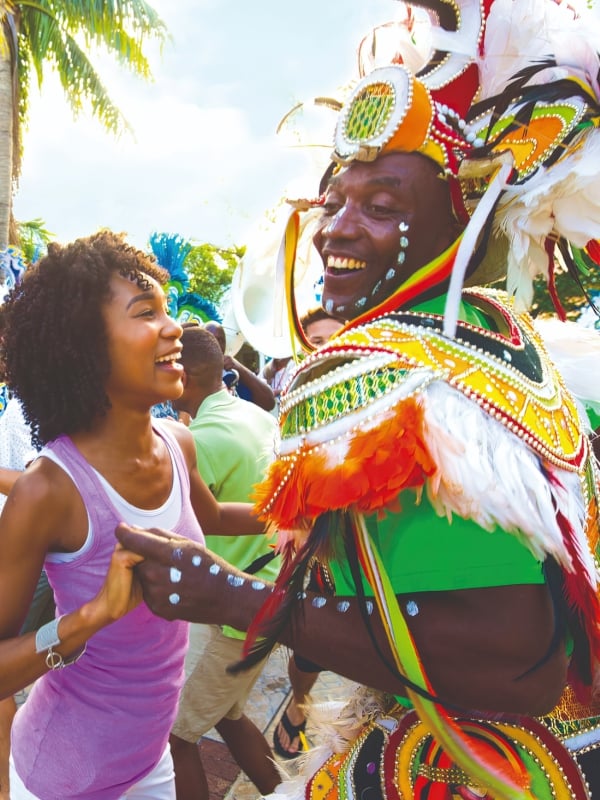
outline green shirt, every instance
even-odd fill
[[[420,505],[416,505],[414,492],[406,491],[399,496],[403,512],[386,514],[382,520],[373,515],[366,518],[367,528],[381,556],[392,585],[397,594],[428,591],[440,591],[491,586],[544,583],[541,565],[516,536],[497,529],[489,533],[473,521],[454,516],[450,523],[446,517],[439,517],[425,497]],[[346,596],[355,594],[354,583],[344,558],[330,564],[337,595]],[[366,594],[372,593],[365,582]]]
[[[262,480],[267,466],[273,456],[276,430],[276,420],[272,415],[252,403],[233,396],[224,389],[207,397],[202,403],[189,427],[195,441],[198,467],[200,474],[213,494],[219,502],[248,502],[254,486]],[[241,570],[245,570],[259,557],[271,551],[270,544],[274,544],[263,535],[218,536],[204,530],[208,548]],[[265,580],[273,580],[279,572],[280,558],[275,558],[255,574]],[[245,635],[228,628],[226,633],[242,639]]]

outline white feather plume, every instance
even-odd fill
[[[304,800],[307,781],[314,775],[332,754],[345,752],[367,723],[386,714],[389,705],[384,694],[358,685],[346,700],[310,704],[307,708],[307,729],[318,744],[296,759],[294,767],[296,774],[285,773],[278,764],[284,780],[274,791],[262,800]]]
[[[483,50],[479,62],[481,93],[482,100],[501,93],[511,79],[522,69],[544,58],[553,57],[559,67],[567,67],[569,72],[581,76],[600,98],[597,80],[598,56],[600,49],[600,32],[597,19],[583,3],[557,3],[544,0],[495,0],[488,16]],[[546,71],[531,82],[544,83],[561,75],[560,69],[553,72]]]
[[[573,565],[556,518],[557,508],[565,515],[572,525],[589,574],[595,575],[592,558],[587,549],[584,527],[586,508],[578,475],[553,468],[557,480],[550,482],[542,470],[538,457],[523,441],[460,392],[440,380],[431,384],[423,394],[426,442],[437,468],[427,483],[427,494],[437,513],[450,518],[455,513],[464,518],[472,519],[486,530],[493,530],[496,526],[519,537],[537,559],[543,560],[550,553],[566,570],[573,570]],[[568,487],[568,491],[562,491],[559,486]]]
[[[516,310],[522,310],[530,307],[533,294],[532,281],[538,274],[548,278],[548,258],[543,243],[548,236],[563,237],[578,247],[582,247],[591,239],[597,238],[600,227],[600,182],[598,178],[598,165],[600,161],[600,130],[587,131],[584,141],[568,150],[569,154],[548,169],[541,168],[523,184],[507,187],[497,209],[494,220],[495,228],[506,236],[510,243],[507,268],[507,291],[515,300]]]
[[[569,390],[583,405],[591,408],[600,414],[600,382],[598,375],[600,364],[600,331],[593,328],[586,328],[574,322],[549,318],[537,318],[534,322],[536,328],[543,340],[549,355],[557,366]]]
[[[570,142],[563,156],[547,169],[541,167],[527,179],[507,188],[497,208],[494,221],[496,233],[501,232],[509,241],[507,261],[507,290],[515,299],[515,309],[522,310],[529,308],[533,297],[533,280],[538,274],[548,278],[549,263],[544,244],[547,238],[564,238],[579,248],[598,236],[600,228],[600,183],[597,179],[597,167],[600,157],[600,131],[588,126],[576,141]],[[598,19],[582,0],[561,3],[544,0],[494,0],[488,16],[483,46],[477,61],[480,75],[480,100],[501,94],[521,70],[549,59],[555,63],[531,76],[529,85],[545,85],[568,77],[578,79],[600,101],[598,78],[600,67],[600,27]]]

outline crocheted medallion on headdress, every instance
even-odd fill
[[[402,50],[390,55],[393,64],[377,67],[361,79],[342,108],[336,129],[333,160],[344,165],[354,160],[373,161],[381,154],[396,151],[422,153],[438,163],[450,180],[457,177],[460,164],[478,142],[466,122],[466,115],[479,89],[478,70],[475,59],[485,27],[485,20],[491,0],[482,4],[477,0],[466,0],[461,4],[417,3],[437,11],[445,27],[433,26],[430,59],[416,75],[405,65]],[[464,221],[468,219],[460,194],[453,185],[455,209],[458,217]]]

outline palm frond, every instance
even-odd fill
[[[0,0],[0,17],[2,12],[2,5],[18,8],[21,17],[53,19],[73,35],[82,35],[86,45],[101,42],[110,47],[116,32],[124,32],[140,41],[145,38],[156,37],[159,41],[167,39],[166,25],[154,9],[144,0],[98,0],[94,2],[71,0],[67,2],[59,2],[55,0],[16,0],[10,3]]]
[[[92,112],[110,132],[118,134],[130,128],[123,114],[112,101],[96,70],[83,50],[72,36],[60,28],[56,20],[46,20],[43,25],[35,25],[33,30],[24,22],[21,36],[27,37],[30,62],[36,73],[39,85],[42,85],[44,64],[52,63],[55,67],[67,100],[75,116],[79,115],[88,101]],[[26,52],[24,47],[21,52]]]
[[[8,58],[11,54],[13,36],[12,31],[13,27],[11,23],[14,18],[15,4],[12,0],[0,0],[0,58]]]
[[[30,264],[35,263],[40,257],[46,253],[48,243],[54,239],[55,235],[46,228],[44,220],[40,218],[30,220],[17,222],[19,244],[25,263]]]
[[[93,114],[110,133],[119,134],[130,128],[125,117],[112,101],[87,53],[95,47],[103,48],[136,75],[147,80],[153,77],[143,48],[152,37],[161,47],[168,36],[166,25],[146,0],[22,0],[0,0],[0,60],[11,69],[3,72],[4,87],[8,73],[13,83],[12,97],[4,101],[7,105],[6,113],[14,115],[12,126],[13,141],[9,159],[12,163],[11,184],[6,187],[7,203],[0,203],[0,208],[8,209],[8,213],[0,215],[0,243],[16,241],[18,237],[12,216],[10,197],[16,187],[20,171],[21,147],[20,129],[27,126],[31,77],[34,72],[41,88],[45,65],[55,66],[68,102],[75,117],[87,103]]]

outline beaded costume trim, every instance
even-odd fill
[[[600,747],[600,708],[596,705],[585,705],[578,700],[572,688],[567,686],[559,703],[551,713],[542,720],[555,737],[561,740],[570,751],[577,753],[585,753]]]
[[[407,383],[421,391],[430,380],[441,380],[456,388],[521,438],[541,456],[563,469],[579,471],[588,456],[587,438],[583,435],[575,403],[557,372],[553,368],[529,317],[510,315],[499,299],[487,296],[486,301],[503,317],[509,332],[508,336],[460,322],[456,339],[449,339],[441,333],[442,316],[414,312],[391,313],[369,325],[350,330],[336,339],[336,344],[305,360],[287,394],[281,399],[282,454],[293,451],[303,438],[319,429],[347,419],[347,427],[352,428],[356,420],[348,416],[375,405],[385,397],[397,398],[394,390]],[[325,364],[331,364],[342,358],[346,361],[320,377],[311,377]],[[420,380],[407,381],[409,373],[422,375]],[[474,298],[484,299],[483,293],[477,293]]]
[[[458,467],[476,427],[490,439],[488,450],[496,451],[494,441],[513,433],[511,447],[518,445],[529,454],[528,475],[539,481],[540,467],[556,470],[581,499],[576,528],[584,527],[594,490],[589,474],[589,447],[574,400],[550,360],[529,316],[513,314],[500,293],[476,290],[465,294],[466,299],[485,310],[500,333],[461,322],[455,340],[441,334],[442,316],[416,312],[396,312],[342,332],[321,349],[304,360],[281,398],[280,413],[281,442],[278,457],[254,495],[262,517],[280,528],[306,530],[321,512],[350,507],[362,513],[394,509],[402,489],[438,486]],[[449,511],[472,517],[489,530],[495,523],[476,511],[477,499],[464,508],[457,504],[464,491],[455,477],[446,481],[446,493],[455,497],[448,500]],[[440,433],[440,420],[435,419],[440,398],[457,417],[450,429]],[[460,443],[457,430],[468,414],[472,417]],[[506,530],[519,529],[521,520],[508,521]],[[534,523],[547,529],[545,517]],[[495,456],[482,449],[481,459]],[[544,543],[533,552],[548,552]],[[428,402],[435,389],[438,401]],[[443,449],[439,443],[442,437],[448,441]],[[448,398],[438,396],[443,389]]]
[[[346,749],[333,752],[308,778],[303,796],[307,800],[348,800],[372,795],[390,800],[427,800],[431,798],[492,798],[485,786],[473,780],[439,746],[413,711],[378,717],[370,721]],[[542,800],[589,800],[588,788],[576,764],[562,744],[538,721],[532,718],[507,716],[495,722],[472,719],[459,719],[460,725],[494,748],[506,762],[510,763],[522,782],[520,796]],[[282,784],[278,791],[285,800],[298,797],[294,781]]]
[[[486,530],[500,529],[516,535],[541,562],[550,554],[568,574],[587,578],[579,584],[591,598],[596,592],[597,568],[592,554],[598,541],[597,488],[588,440],[575,402],[553,365],[528,315],[514,315],[502,293],[485,290],[465,291],[465,300],[486,313],[495,331],[461,322],[455,340],[442,335],[442,316],[417,312],[395,312],[341,332],[301,364],[280,400],[281,441],[277,458],[270,466],[265,480],[255,488],[256,509],[263,520],[280,531],[281,544],[291,538],[300,546],[319,515],[338,509],[366,514],[400,511],[399,498],[405,489],[424,492],[440,517],[456,515],[472,520]],[[589,608],[583,615],[592,619],[596,613]]]

